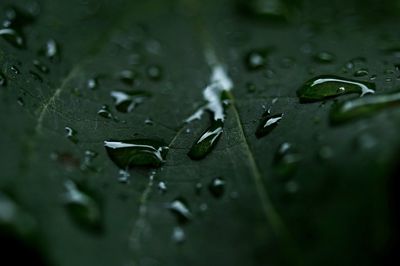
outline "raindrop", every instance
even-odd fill
[[[297,91],[297,95],[302,103],[320,101],[346,94],[357,93],[363,96],[367,94],[373,94],[375,91],[375,84],[368,82],[364,82],[332,76],[319,76],[308,81]]]
[[[260,122],[255,134],[257,138],[261,138],[269,134],[272,130],[276,128],[282,119],[283,118],[283,114],[282,113],[273,115],[270,115],[269,111],[266,111],[260,120]]]
[[[248,70],[259,70],[265,67],[267,63],[267,51],[257,50],[252,50],[254,51],[250,51],[245,57],[245,65]]]
[[[137,166],[150,167],[160,167],[165,161],[169,149],[163,142],[149,139],[135,139],[137,140],[119,141],[105,141],[104,145],[108,154],[110,158],[118,167],[122,169],[126,169]]]
[[[137,80],[138,76],[134,71],[128,70],[122,70],[118,75],[119,79],[124,83],[127,85],[132,86],[134,85],[136,80]]]
[[[185,199],[182,198],[178,198],[169,203],[168,208],[175,216],[177,219],[178,223],[183,224],[184,224],[191,220],[192,218],[192,214]]]
[[[118,182],[125,184],[128,184],[130,182],[130,178],[131,176],[129,172],[125,170],[120,169],[118,173],[119,174],[118,177]]]
[[[18,68],[15,66],[14,65],[10,66],[10,68],[11,74],[15,75],[15,76],[19,74],[20,74],[20,72]]]
[[[17,103],[21,106],[24,106],[25,104],[24,99],[22,97],[18,97],[17,99]]]
[[[160,181],[158,184],[158,190],[163,194],[167,192],[167,186],[165,182],[164,181]]]
[[[25,43],[24,39],[16,30],[8,28],[2,28],[4,29],[0,29],[0,36],[1,36],[8,42],[12,45],[17,48],[23,48],[25,47]]]
[[[354,73],[355,78],[356,77],[361,77],[369,75],[369,73],[367,69],[365,68],[363,68],[358,70]]]
[[[301,156],[300,155],[296,150],[291,143],[285,142],[279,146],[277,151],[274,157],[274,164],[277,174],[282,177],[288,177],[293,175],[297,169],[298,165],[301,160]]]
[[[287,7],[285,4],[284,0],[247,0],[242,2],[242,7],[245,12],[252,17],[259,17],[269,19],[276,19],[283,20],[287,15]]]
[[[157,65],[150,65],[146,70],[147,76],[150,80],[155,81],[160,81],[162,79],[163,75],[163,71],[161,67]]]
[[[65,127],[66,135],[67,138],[74,143],[77,143],[78,141],[77,136],[76,138],[77,133],[73,128],[69,127]]]
[[[98,85],[98,81],[97,78],[92,78],[88,80],[87,81],[87,88],[92,90],[96,89]]]
[[[333,62],[335,58],[334,55],[328,52],[320,52],[314,56],[314,60],[319,63],[329,63]]]
[[[130,92],[126,91],[111,91],[111,96],[114,100],[115,106],[118,111],[124,113],[132,112],[134,108],[135,108],[140,104],[142,103],[151,96],[151,94],[147,92],[143,91],[134,91]]]
[[[393,93],[376,95],[368,97],[354,99],[334,104],[331,110],[330,115],[330,122],[334,125],[345,123],[353,120],[371,116],[382,110],[398,106],[400,105],[400,92],[395,92]]]
[[[148,119],[145,119],[144,123],[147,125],[151,125],[149,126],[154,125],[153,119],[152,121],[150,118],[146,118]]]
[[[189,157],[193,160],[200,160],[204,158],[212,151],[223,132],[223,124],[222,120],[218,120],[213,122],[211,126],[207,129],[193,145],[190,150],[188,154]]]
[[[7,81],[5,77],[1,72],[0,75],[0,86],[6,86],[7,85]]]
[[[178,226],[174,228],[172,234],[172,239],[175,243],[180,244],[184,242],[186,238],[185,231],[184,233],[184,229]]]
[[[54,39],[50,39],[46,42],[45,47],[45,56],[50,59],[54,59],[58,57],[60,53],[60,49],[58,44],[57,43]]]
[[[219,177],[215,178],[214,178],[209,185],[208,188],[211,194],[216,198],[221,198],[223,195],[225,191],[225,188],[226,182],[223,178]]]
[[[38,60],[33,60],[33,64],[39,71],[43,73],[47,73],[49,72],[49,68],[43,64],[43,63]]]
[[[81,170],[85,171],[88,170],[96,170],[93,166],[93,161],[98,155],[99,154],[95,152],[90,150],[86,150],[84,153],[84,156],[83,161],[81,164]]]
[[[102,231],[102,226],[101,211],[100,207],[98,203],[89,192],[82,188],[72,181],[68,180],[64,184],[66,191],[63,197],[63,201],[67,211],[72,220],[76,223],[81,227],[89,231],[98,233]]]
[[[104,118],[108,119],[112,119],[114,118],[110,110],[108,105],[104,105],[99,109],[101,110],[98,110],[97,114]]]

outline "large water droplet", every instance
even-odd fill
[[[216,198],[221,198],[223,195],[225,191],[225,188],[226,182],[223,178],[219,177],[217,177],[213,179],[212,180],[208,187],[211,194]]]
[[[255,134],[257,138],[261,138],[265,136],[271,132],[272,130],[276,128],[282,119],[283,118],[283,114],[282,113],[280,114],[270,115],[269,112],[265,112],[261,119],[258,127]]]
[[[336,103],[332,108],[330,114],[330,120],[333,125],[345,123],[357,119],[371,116],[382,110],[394,107],[400,106],[400,92],[393,92],[395,93],[377,95],[345,101],[344,102]]]
[[[118,74],[118,78],[124,83],[127,85],[132,86],[133,86],[138,78],[138,74],[135,72],[131,70],[123,70]]]
[[[68,180],[64,184],[66,191],[64,195],[64,204],[66,208],[69,215],[73,221],[86,230],[98,233],[102,230],[102,218],[101,209],[98,203],[90,193],[72,181]]]
[[[297,91],[297,95],[302,103],[309,102],[322,101],[331,98],[346,94],[357,93],[363,96],[367,94],[371,94],[375,92],[375,84],[368,82],[364,82],[332,76],[319,76],[308,81]]]
[[[279,176],[286,177],[292,176],[295,172],[301,159],[300,155],[293,146],[293,145],[287,142],[285,142],[280,145],[275,155],[274,160],[274,164],[276,171]]]
[[[119,168],[124,169],[131,168],[136,166],[151,167],[160,167],[165,161],[168,150],[169,149],[163,142],[154,140],[146,139],[136,139],[138,140],[118,141],[105,141],[104,145],[110,158]]]
[[[115,106],[118,111],[123,113],[127,113],[130,112],[140,104],[144,102],[145,100],[151,96],[151,94],[147,92],[143,91],[134,91],[130,92],[126,91],[111,91],[111,96],[114,100]]]
[[[178,198],[169,203],[168,208],[175,216],[177,219],[178,223],[183,224],[184,224],[191,220],[192,218],[192,214],[185,199],[182,198]]]
[[[24,48],[25,46],[25,42],[23,37],[16,30],[8,28],[3,28],[5,29],[0,29],[0,36],[1,36],[8,42],[12,45],[17,48]]]
[[[223,132],[223,122],[220,120],[218,120],[213,122],[211,126],[207,129],[193,145],[190,150],[188,154],[189,157],[193,160],[198,160],[202,159],[208,155],[212,150],[215,146],[220,137]]]

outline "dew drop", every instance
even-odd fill
[[[185,241],[186,237],[184,230],[180,227],[178,226],[174,228],[172,234],[172,239],[175,243],[180,244],[181,244]]]
[[[193,160],[200,160],[204,158],[212,151],[223,132],[223,124],[222,120],[216,120],[218,121],[213,121],[212,125],[207,129],[193,145],[190,150],[188,154],[189,157]]]
[[[146,119],[145,119],[144,123],[147,125],[151,125],[149,126],[154,125],[154,121],[149,118],[148,118]]]
[[[328,52],[320,52],[314,56],[314,60],[319,63],[329,63],[333,62],[335,58],[334,55]]]
[[[260,122],[255,134],[257,138],[261,138],[269,134],[272,130],[276,128],[282,119],[283,118],[283,114],[282,113],[273,115],[270,115],[268,111],[261,117]]]
[[[167,191],[167,186],[165,182],[164,181],[160,181],[158,184],[158,191],[159,189],[160,193],[165,194]]]
[[[16,75],[20,74],[20,72],[18,68],[15,66],[14,65],[10,66],[10,68],[11,74],[16,76]]]
[[[123,70],[118,74],[118,78],[124,83],[127,85],[132,86],[136,83],[135,82],[138,78],[138,74],[131,70]]]
[[[72,181],[68,180],[64,184],[66,191],[63,198],[64,204],[69,215],[74,222],[81,227],[86,230],[98,233],[102,231],[102,226],[101,211],[100,207],[98,203],[89,192],[82,188]]]
[[[203,184],[199,182],[200,183],[196,183],[195,187],[195,191],[196,195],[200,195],[203,189]]]
[[[84,157],[82,162],[81,165],[81,170],[85,171],[90,170],[96,170],[93,166],[93,161],[98,155],[99,154],[95,152],[90,150],[86,150],[84,153]]]
[[[87,85],[86,83],[87,88],[93,90],[97,88],[98,86],[98,82],[97,78],[89,78],[91,79],[87,80]]]
[[[169,148],[163,142],[149,139],[135,139],[137,140],[119,141],[105,141],[104,145],[108,154],[110,158],[118,167],[122,169],[126,169],[131,168],[136,166],[149,167],[159,167],[165,162],[166,158]]]
[[[43,64],[43,63],[38,60],[33,60],[33,64],[40,72],[45,73],[45,74],[49,72],[49,68]]]
[[[331,124],[336,125],[345,123],[354,120],[362,118],[371,116],[385,109],[396,107],[400,105],[400,92],[395,92],[393,93],[376,95],[367,97],[350,100],[334,104],[330,112],[330,120]]]
[[[148,78],[153,81],[160,81],[162,79],[163,75],[163,70],[160,66],[156,65],[151,65],[146,69],[146,73]]]
[[[363,96],[367,94],[373,94],[375,91],[375,84],[368,82],[364,82],[332,76],[319,76],[308,81],[297,91],[297,95],[302,103],[311,102],[322,101],[331,98],[346,94],[357,93]]]
[[[7,85],[7,81],[5,77],[1,72],[0,75],[0,86],[6,86]]]
[[[355,78],[356,77],[363,77],[369,75],[369,73],[367,69],[363,68],[358,70],[354,73]]]
[[[108,105],[104,105],[98,110],[97,114],[104,118],[108,119],[112,119],[114,118],[112,114]]]
[[[0,29],[0,36],[1,36],[9,43],[13,46],[17,48],[24,48],[25,46],[25,42],[23,37],[16,30],[9,28],[2,28],[4,29]]]
[[[54,39],[50,39],[46,42],[45,47],[45,56],[50,59],[54,59],[58,57],[60,53],[60,49],[58,44],[57,43]]]
[[[219,177],[215,178],[214,178],[209,185],[208,188],[211,194],[216,198],[221,198],[223,195],[225,191],[225,188],[226,182],[223,178]]]
[[[245,65],[248,70],[259,70],[265,67],[267,63],[267,51],[257,50],[252,50],[254,51],[250,51],[245,57]]]
[[[123,184],[129,184],[131,176],[129,172],[125,170],[120,169],[118,173],[118,182],[119,182]]]
[[[192,219],[192,214],[185,199],[181,198],[178,198],[169,203],[168,208],[171,212],[177,219],[178,223],[183,224],[187,223],[188,222]]]
[[[74,143],[77,143],[78,141],[77,137],[77,133],[73,128],[69,127],[65,127],[66,135],[67,138]]]
[[[114,100],[115,106],[118,111],[124,113],[128,113],[133,111],[138,105],[142,103],[151,96],[151,94],[147,92],[143,91],[134,91],[130,92],[126,91],[111,91],[111,96]]]
[[[252,17],[256,17],[268,19],[277,19],[281,20],[286,18],[287,14],[287,8],[283,0],[245,0],[247,1],[242,1],[242,5],[243,9],[246,13]]]
[[[289,177],[293,175],[297,169],[298,165],[301,160],[301,156],[300,155],[296,150],[291,143],[285,142],[279,146],[277,151],[274,157],[274,166],[278,175],[282,177]]]

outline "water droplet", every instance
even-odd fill
[[[175,216],[177,219],[178,223],[183,224],[184,224],[191,220],[192,218],[192,214],[185,199],[182,198],[178,198],[169,203],[168,208]]]
[[[118,181],[121,183],[125,184],[129,184],[131,175],[130,174],[128,171],[120,169],[118,173],[119,174],[118,177]]]
[[[90,170],[96,170],[93,166],[93,161],[98,155],[99,154],[95,152],[90,150],[86,150],[84,153],[84,156],[83,161],[81,164],[81,170],[85,171]]]
[[[288,177],[293,175],[297,169],[298,165],[301,160],[301,156],[300,155],[293,146],[293,145],[287,142],[285,142],[280,145],[274,157],[274,164],[277,174],[282,177]]]
[[[250,51],[245,57],[245,65],[248,70],[259,70],[265,67],[267,63],[267,51],[257,50],[252,50],[254,51]]]
[[[5,77],[1,72],[0,75],[0,86],[6,86],[7,85],[7,81]]]
[[[17,103],[21,106],[24,106],[25,104],[24,99],[22,97],[18,97],[17,99]]]
[[[172,239],[175,243],[180,244],[184,242],[186,238],[186,236],[184,230],[180,227],[178,226],[173,229],[172,238]]]
[[[12,65],[13,66],[9,66],[11,67],[9,68],[12,75],[16,75],[20,74],[20,72],[18,68],[16,66]]]
[[[135,72],[131,70],[122,70],[118,75],[119,79],[124,83],[127,85],[131,86],[135,85],[135,82],[138,78],[138,74]]]
[[[167,189],[167,186],[165,182],[164,181],[160,181],[158,184],[158,189],[162,194],[166,193]]]
[[[97,113],[99,115],[104,118],[109,119],[114,119],[114,118],[110,110],[108,105],[103,105]]]
[[[142,103],[151,96],[151,94],[147,92],[143,91],[134,91],[130,92],[126,91],[111,91],[111,96],[114,100],[114,101],[116,108],[119,112],[126,113],[130,112],[140,104]]]
[[[76,138],[77,132],[75,130],[70,127],[65,127],[66,135],[67,138],[74,143],[77,143],[78,141],[77,136]]]
[[[257,138],[261,138],[269,134],[272,130],[276,128],[282,119],[283,118],[283,114],[282,113],[273,115],[270,115],[268,111],[262,116],[258,127],[255,134]]]
[[[221,198],[223,195],[225,191],[225,188],[226,182],[223,178],[219,177],[215,178],[214,178],[209,185],[208,188],[211,194],[216,198]]]
[[[369,94],[373,94],[375,91],[375,84],[368,82],[364,82],[332,76],[319,76],[306,82],[297,92],[298,97],[300,98],[300,102],[309,102],[322,101],[327,99],[336,97],[341,95],[354,93],[358,93],[362,96]]]
[[[58,57],[60,53],[60,49],[58,44],[57,43],[54,39],[49,39],[46,43],[44,53],[46,57],[50,59],[54,59]]]
[[[118,141],[105,141],[104,145],[109,156],[112,161],[121,169],[125,169],[137,166],[150,167],[160,167],[164,163],[169,149],[163,142],[154,140],[146,139],[136,139],[138,140]]]
[[[361,77],[369,75],[369,73],[367,69],[363,68],[358,70],[354,73],[355,78],[356,77]]]
[[[154,125],[154,123],[150,118],[146,118],[148,119],[145,119],[144,123],[147,125]]]
[[[162,79],[163,75],[163,71],[161,67],[156,65],[151,65],[153,66],[149,66],[146,70],[147,76],[150,80],[156,81],[160,81]]]
[[[49,68],[43,64],[43,63],[38,60],[33,60],[33,63],[36,68],[41,72],[46,74],[47,73],[49,72]]]
[[[319,63],[329,63],[333,62],[335,58],[334,55],[328,52],[320,52],[314,56],[314,60]]]
[[[243,9],[246,13],[252,17],[256,17],[268,19],[277,19],[282,20],[286,18],[287,14],[288,8],[283,0],[245,0],[247,1],[242,1],[242,5]]]
[[[97,78],[92,78],[88,80],[87,81],[87,88],[92,90],[96,89],[98,85],[98,81]]]
[[[98,203],[91,194],[88,190],[78,186],[77,184],[70,180],[67,180],[64,185],[66,190],[63,198],[65,206],[69,215],[73,221],[86,230],[98,233],[102,231],[101,209]]]
[[[8,28],[3,28],[5,29],[0,29],[0,36],[1,36],[8,42],[12,45],[17,48],[23,48],[25,47],[25,43],[24,39],[16,30]]]
[[[213,122],[211,126],[207,129],[193,145],[190,150],[188,154],[189,157],[193,160],[199,160],[204,158],[212,151],[223,132],[223,122],[220,120],[218,120]]]
[[[199,207],[200,211],[202,212],[206,212],[208,209],[208,205],[205,203],[201,203]]]
[[[383,94],[350,100],[334,104],[331,110],[330,115],[330,122],[335,125],[345,123],[353,120],[371,116],[382,110],[398,106],[400,105],[400,92],[395,92],[388,94]]]
[[[203,189],[203,184],[201,183],[196,183],[195,187],[195,191],[196,195],[200,195]]]

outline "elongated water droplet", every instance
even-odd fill
[[[217,177],[213,179],[209,185],[208,188],[211,194],[216,198],[221,198],[223,195],[225,191],[225,188],[226,182],[223,178],[219,177]]]
[[[130,112],[140,104],[142,103],[151,96],[151,94],[147,92],[143,91],[134,91],[130,92],[126,91],[111,91],[111,96],[114,100],[115,106],[118,111],[123,113],[127,113]]]
[[[361,77],[369,75],[369,73],[367,69],[363,68],[358,70],[354,73],[355,78],[356,77]]]
[[[54,39],[50,39],[46,42],[45,49],[45,56],[50,59],[54,59],[58,57],[59,57],[60,51],[59,45],[57,43]]]
[[[136,139],[138,140],[118,141],[105,141],[104,145],[108,154],[110,158],[119,168],[124,169],[131,168],[136,166],[151,167],[160,167],[164,163],[169,149],[163,142],[154,140],[146,139]]]
[[[151,65],[153,66],[149,66],[146,71],[147,75],[147,76],[150,80],[157,81],[161,80],[163,76],[163,71],[161,67],[157,65]]]
[[[304,103],[309,102],[322,101],[331,98],[346,94],[357,93],[363,96],[367,94],[373,94],[375,91],[375,84],[368,82],[364,82],[332,76],[319,76],[306,82],[297,92],[297,96],[299,97],[300,101]]]
[[[1,36],[8,42],[12,45],[17,48],[24,48],[25,46],[25,42],[23,37],[16,30],[8,28],[3,28],[5,29],[0,29],[0,36]]]
[[[250,51],[245,57],[245,65],[248,70],[259,70],[265,67],[267,62],[267,51],[263,50],[252,50],[254,51]]]
[[[152,119],[148,118],[146,118],[144,122],[146,125],[154,125],[154,123]]]
[[[98,233],[102,231],[102,217],[101,209],[97,201],[92,196],[89,191],[84,191],[83,187],[78,187],[78,185],[72,181],[68,180],[64,184],[66,191],[64,195],[64,204],[69,215],[74,222],[84,229],[94,232]]]
[[[5,77],[1,72],[0,75],[0,86],[6,86],[7,85],[7,81]]]
[[[282,119],[283,118],[283,114],[282,113],[280,114],[270,115],[268,111],[262,116],[258,127],[255,134],[257,138],[261,138],[265,136],[271,132],[272,130],[276,128]]]
[[[178,198],[169,203],[168,208],[175,216],[177,219],[178,223],[183,224],[184,224],[191,220],[192,218],[192,214],[187,203],[185,199],[181,198]]]
[[[345,123],[353,120],[371,116],[385,109],[400,106],[400,92],[393,92],[395,93],[377,95],[350,100],[335,104],[332,108],[330,114],[330,122],[335,125]]]
[[[77,133],[73,128],[69,127],[65,127],[66,135],[67,138],[74,143],[77,143],[78,141],[77,137]]]
[[[38,60],[33,60],[33,64],[40,72],[45,73],[45,74],[49,72],[49,71],[48,67],[43,64],[43,63]]]
[[[193,145],[190,150],[188,154],[189,157],[193,160],[198,160],[202,159],[208,155],[212,150],[215,146],[220,137],[223,132],[223,122],[220,120],[218,120],[213,122],[211,126],[207,129]]]
[[[165,182],[164,181],[160,181],[158,184],[158,189],[162,194],[166,193],[167,189],[167,186]]]
[[[287,142],[285,142],[280,145],[275,155],[274,160],[274,165],[278,175],[282,177],[289,177],[293,175],[297,169],[298,165],[301,160],[301,156],[300,155],[293,146],[293,145]]]

